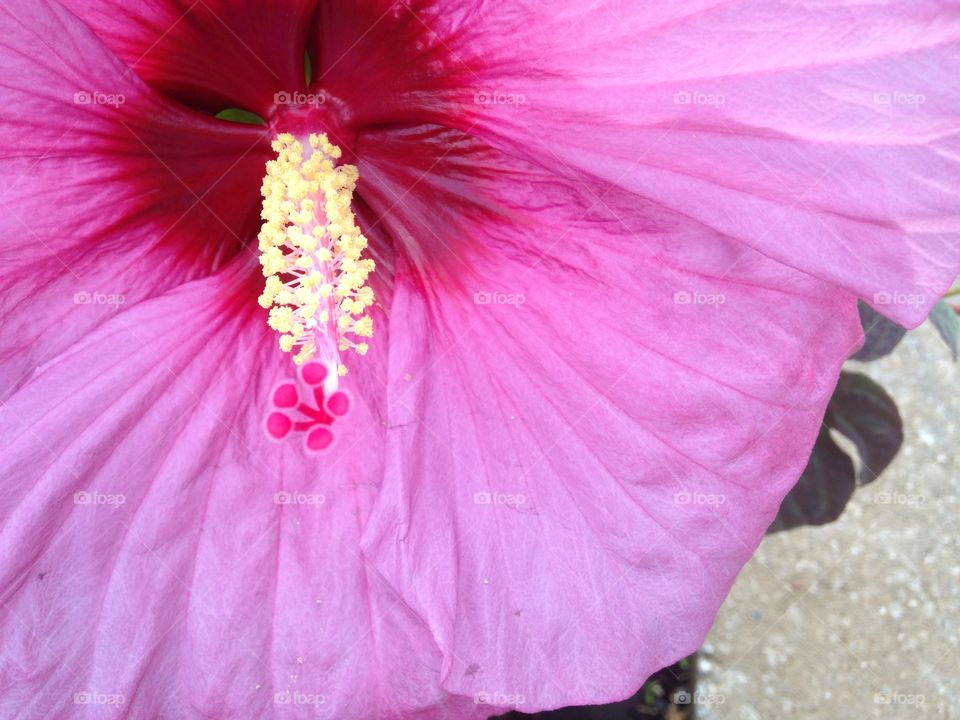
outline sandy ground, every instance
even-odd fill
[[[862,367],[894,397],[904,419],[906,440],[896,460],[876,482],[859,488],[840,519],[827,527],[798,529],[768,537],[738,579],[701,654],[700,720],[770,720],[793,717],[815,720],[854,718],[960,718],[960,505],[956,499],[960,480],[960,375],[930,324],[907,336],[893,355]]]

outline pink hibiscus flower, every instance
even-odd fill
[[[614,700],[630,695],[649,673],[698,648],[727,590],[805,465],[841,365],[859,345],[858,296],[905,325],[918,325],[958,270],[958,9],[940,0],[855,2],[567,0],[285,0],[275,3],[222,0],[4,0],[0,5],[2,335],[0,339],[0,697],[5,716],[23,718],[457,718]],[[228,107],[260,114],[265,125],[241,125],[212,117]],[[312,83],[304,82],[304,49],[312,59]]]

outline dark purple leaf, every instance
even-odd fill
[[[865,303],[861,302],[859,306],[860,317],[865,336],[864,346],[851,359],[862,361],[873,361],[885,356],[892,352],[906,334],[906,329],[878,313]]]
[[[893,460],[903,441],[902,421],[894,401],[880,386],[868,377],[859,373],[843,372],[827,410],[824,423],[807,467],[797,484],[784,500],[778,515],[768,532],[775,532],[803,525],[821,525],[834,521],[839,517],[857,485],[873,481]],[[831,435],[830,430],[841,433],[853,442],[861,461],[859,474],[855,470],[853,460],[840,448]]]
[[[821,431],[806,469],[797,484],[785,498],[776,519],[767,532],[772,533],[804,525],[821,525],[834,521],[839,517],[853,493],[856,484],[855,471],[853,461],[833,440],[828,429],[824,427]]]
[[[891,463],[903,442],[903,424],[896,404],[883,388],[868,377],[859,373],[843,372],[828,408],[825,424],[846,436],[855,444],[861,461],[859,480],[860,484],[872,481]]]

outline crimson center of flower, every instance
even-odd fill
[[[280,334],[279,344],[284,353],[296,350],[294,361],[298,366],[315,358],[341,377],[348,371],[340,353],[351,351],[363,356],[368,350],[366,339],[373,336],[373,320],[365,313],[374,302],[374,291],[365,283],[375,268],[374,260],[364,257],[367,241],[356,224],[351,205],[359,173],[355,165],[337,164],[343,151],[331,143],[325,134],[310,134],[302,140],[290,133],[280,133],[271,145],[278,158],[267,163],[262,187],[264,224],[259,235],[260,261],[266,281],[259,303],[270,310],[268,325]]]

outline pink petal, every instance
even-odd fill
[[[438,686],[441,655],[424,626],[377,575],[368,573],[359,549],[360,533],[377,493],[382,464],[384,427],[373,408],[383,400],[371,392],[333,427],[343,439],[322,456],[308,455],[296,444],[270,442],[261,428],[271,389],[290,368],[246,291],[245,269],[231,269],[122,312],[35,375],[0,410],[4,451],[0,456],[0,679],[5,709],[31,717],[73,718],[118,709],[126,717],[311,718],[319,711],[332,717],[396,717],[422,710],[420,717],[473,717],[474,700],[450,699]],[[112,705],[88,705],[84,696],[114,699]]]
[[[61,0],[84,21],[139,75],[160,91],[173,95],[190,105],[215,111],[236,107],[266,115],[273,103],[275,93],[305,90],[304,58],[303,53],[315,0],[272,0],[268,3],[240,3],[229,0],[161,0],[132,3],[121,0]]]
[[[699,647],[738,570],[751,554],[805,464],[842,364],[861,339],[854,297],[830,284],[775,261],[696,222],[600,182],[571,184],[463,141],[422,160],[437,171],[420,182],[383,221],[396,238],[419,230],[412,219],[428,217],[442,237],[465,248],[462,287],[424,293],[416,258],[402,254],[392,313],[386,481],[364,538],[364,550],[411,608],[424,617],[444,657],[441,685],[453,694],[489,693],[526,711],[626,698],[653,672]],[[402,132],[365,134],[367,200],[382,213],[399,187],[414,187],[416,167],[404,183],[390,162],[407,140]],[[488,181],[473,178],[473,212],[445,210],[466,198],[456,168],[498,168]],[[451,203],[429,203],[441,182]],[[441,242],[425,232],[422,248]]]
[[[13,0],[0,7],[0,101],[5,109],[0,124],[0,261],[0,305],[6,325],[0,340],[0,397],[27,373],[115,313],[118,305],[130,306],[191,278],[208,273],[237,252],[258,226],[258,186],[266,151],[263,132],[213,120],[180,110],[159,98],[113,56],[80,22],[61,7],[43,2]]]
[[[568,176],[594,176],[627,188],[638,196],[684,214],[725,235],[738,238],[765,255],[855,293],[903,324],[918,325],[955,277],[960,260],[960,224],[957,177],[960,172],[960,87],[952,80],[960,71],[960,17],[954,5],[938,1],[799,3],[790,0],[645,4],[626,0],[563,9],[542,3],[536,19],[520,24],[511,3],[501,3],[496,11],[474,14],[470,4],[453,0],[439,4],[454,11],[432,28],[447,40],[453,54],[470,69],[477,89],[502,99],[474,105],[464,122],[479,124],[471,130],[510,153],[519,153]],[[510,95],[523,97],[522,104],[510,104]]]
[[[863,297],[895,320],[916,326],[953,280],[960,258],[957,177],[960,173],[960,89],[953,79],[960,71],[960,18],[953,5],[939,0],[817,3],[788,0],[700,0],[683,3],[572,3],[453,0],[395,4],[366,0],[344,8],[331,4],[323,26],[337,29],[325,48],[327,84],[348,104],[355,125],[438,123],[458,128],[511,155],[518,155],[578,182],[594,178],[628,189],[639,202],[652,202],[695,219],[720,234],[738,238],[765,255]]]

